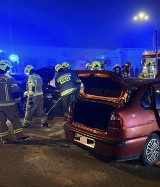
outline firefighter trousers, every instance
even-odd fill
[[[45,123],[47,123],[47,117],[43,109],[43,105],[44,103],[43,99],[43,95],[36,95],[38,96],[33,96],[32,98],[32,102],[31,100],[28,96],[27,102],[25,115],[23,123],[23,125],[31,125],[33,117],[36,114],[40,119],[42,124]]]
[[[3,142],[4,141],[8,140],[8,127],[6,123],[7,121],[7,119],[12,123],[14,135],[15,135],[17,139],[18,138],[24,137],[24,134],[22,128],[22,124],[18,115],[17,111],[16,104],[12,105],[6,106],[0,106],[0,138]]]
[[[65,118],[66,116],[67,118],[69,107],[69,106],[71,102],[74,98],[75,94],[74,92],[71,93],[62,97],[63,112]]]

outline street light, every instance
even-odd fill
[[[155,52],[156,56],[156,67],[157,71],[159,67],[158,66],[158,31],[157,28],[154,32],[154,44],[153,51]],[[132,20],[137,21],[146,21],[150,18],[149,17],[145,12],[140,12],[132,18],[134,19]]]
[[[142,21],[146,21],[150,18],[149,17],[145,12],[141,12],[139,13],[133,17],[134,22],[135,21],[140,21],[138,20]]]

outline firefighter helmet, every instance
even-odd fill
[[[146,66],[153,65],[153,62],[149,60],[146,60],[145,64]]]
[[[6,60],[0,60],[0,70],[7,71],[8,71],[13,67],[10,61]]]
[[[55,71],[57,72],[61,69],[63,69],[63,66],[61,64],[57,64],[55,67]]]
[[[31,70],[36,69],[31,65],[27,65],[25,68],[24,73],[27,75],[29,75]]]
[[[93,69],[98,68],[102,67],[101,66],[99,61],[93,61],[92,63],[92,67]]]
[[[88,69],[92,66],[91,65],[90,63],[86,63],[85,68]]]
[[[131,65],[131,62],[127,61],[124,66],[127,67],[131,67],[132,63]]]
[[[70,64],[67,62],[63,62],[62,65],[63,69],[64,68],[70,69]]]
[[[121,69],[121,66],[119,64],[115,64],[113,68],[115,70],[117,68]]]

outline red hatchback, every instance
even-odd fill
[[[125,160],[141,158],[145,165],[152,165],[157,162],[160,156],[160,80],[156,79],[126,79],[123,81],[116,76],[113,72],[100,70],[90,71],[84,70],[86,71],[77,71],[78,75],[82,82],[81,92],[77,100],[71,103],[70,106],[69,116],[65,125],[65,133],[67,139],[78,146],[86,149],[90,151],[94,151],[111,158],[119,160]]]

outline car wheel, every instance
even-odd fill
[[[146,165],[152,165],[156,164],[156,163],[158,160],[160,156],[160,139],[158,135],[154,133],[152,133],[148,138],[146,142],[141,156],[142,162]]]

